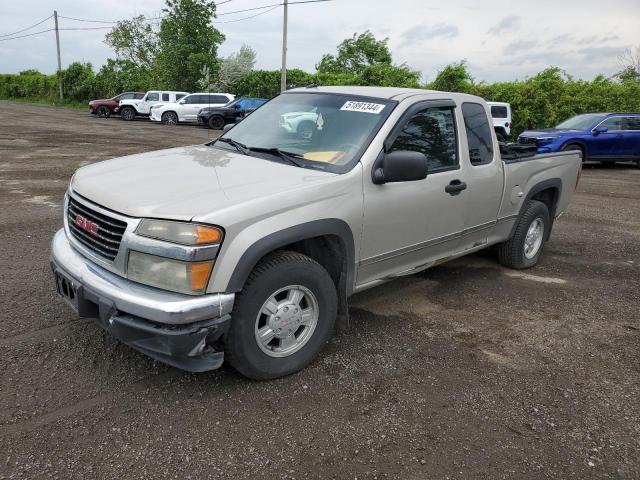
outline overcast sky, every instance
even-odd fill
[[[334,52],[337,44],[354,33],[369,29],[379,38],[388,37],[395,63],[405,62],[422,73],[424,81],[432,80],[439,69],[451,62],[466,59],[475,80],[492,81],[522,79],[552,65],[560,67],[576,77],[590,79],[600,72],[610,76],[618,70],[618,56],[626,48],[640,46],[640,0],[555,0],[485,1],[377,0],[335,0],[331,2],[289,6],[289,66],[312,71],[323,53]],[[0,40],[7,38],[2,36],[33,24],[51,14],[54,8],[63,16],[100,20],[118,20],[140,14],[154,16],[160,12],[164,0],[0,0]],[[245,42],[257,51],[257,68],[279,69],[281,55],[282,9],[278,8],[255,18],[216,25],[227,37],[219,52],[224,55],[234,52]],[[56,69],[54,34],[48,33],[10,41],[0,41],[0,73],[12,73],[31,68],[50,73]],[[113,53],[103,42],[106,30],[61,31],[62,68],[75,60],[87,61],[98,67]],[[219,13],[272,4],[279,0],[231,0],[217,8]],[[241,19],[261,11],[218,16],[217,22]],[[60,19],[61,28],[103,26]],[[50,20],[24,34],[52,28],[54,20]]]

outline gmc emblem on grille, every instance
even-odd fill
[[[98,230],[99,226],[95,223],[76,213],[75,220],[75,225],[81,229],[89,233],[94,236],[98,236]]]

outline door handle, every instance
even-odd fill
[[[467,184],[466,183],[456,179],[457,180],[452,180],[445,188],[445,192],[446,192],[453,196],[458,195],[459,193],[467,188]]]

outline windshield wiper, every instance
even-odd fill
[[[260,153],[267,153],[276,155],[293,165],[300,167],[305,168],[305,165],[297,160],[297,158],[305,158],[297,153],[291,152],[283,151],[278,148],[274,147],[270,148],[258,147],[248,147],[247,146],[248,150]]]
[[[231,138],[225,137],[221,138],[218,138],[217,141],[224,143],[226,143],[234,147],[241,153],[245,155],[250,155],[250,150],[247,146],[242,143],[236,141]]]

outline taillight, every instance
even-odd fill
[[[510,128],[510,124],[511,123],[507,122],[505,123],[505,127]]]

